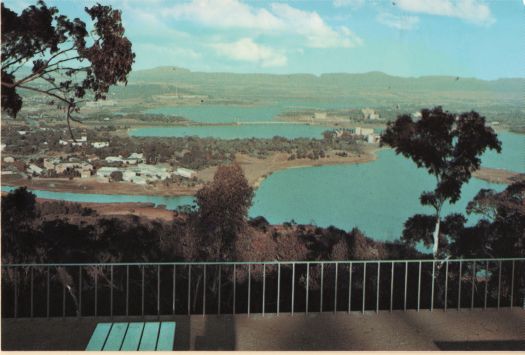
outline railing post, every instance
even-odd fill
[[[173,272],[172,279],[173,277],[172,284],[172,314],[175,315],[176,313],[176,264],[173,264]]]
[[[461,307],[461,292],[462,274],[462,260],[460,260],[459,269],[458,280],[458,301],[457,310],[460,311]]]
[[[263,283],[262,300],[262,314],[264,317],[265,313],[265,298],[266,280],[266,264],[263,264]]]
[[[405,267],[404,284],[404,311],[408,310],[407,309],[407,283],[408,267],[408,263],[409,262],[405,261]]]
[[[31,267],[30,282],[30,296],[31,300],[30,311],[30,317],[33,318],[34,314],[34,267]]]
[[[295,289],[295,261],[292,265],[292,290],[291,307],[291,314],[293,317],[294,311],[294,307]]]
[[[251,300],[251,264],[248,264],[248,299],[247,312],[248,316],[250,316]]]
[[[129,314],[129,265],[130,264],[126,265],[126,316],[130,315]]]
[[[110,289],[110,316],[113,317],[113,294],[114,276],[114,268],[112,264],[110,267],[110,284],[111,282]]]
[[[160,264],[158,264],[157,267],[157,316],[160,316]]]
[[[489,273],[489,264],[488,259],[485,263],[485,281],[484,300],[484,305],[483,309],[486,310],[487,304],[488,285]]]
[[[144,297],[145,287],[145,266],[142,266],[142,270],[141,285],[142,285],[141,290],[141,313],[143,317],[145,314],[145,301]]]
[[[447,259],[446,263],[445,280],[445,294],[444,307],[444,311],[448,310],[447,309],[448,303],[448,277],[449,263]]]
[[[46,317],[49,318],[50,314],[50,268],[51,267],[47,266],[47,271],[46,282],[47,286],[46,289]]]
[[[206,304],[206,264],[204,264],[203,267],[203,301],[202,299],[203,305],[203,316],[205,316]]]
[[[337,302],[338,276],[338,265],[339,265],[336,261],[335,263],[335,278],[334,303],[334,311],[332,312],[336,313],[337,311]]]
[[[435,278],[435,259],[432,263],[432,276],[431,293],[431,301],[430,310],[432,313],[434,306],[434,296]]]
[[[189,264],[188,267],[188,288],[187,311],[188,317],[191,313],[191,264]]]
[[[392,312],[393,308],[393,294],[394,276],[394,262],[391,262],[391,277],[390,294],[390,312]]]
[[[218,279],[219,277],[218,286],[218,315],[222,314],[221,313],[221,290],[222,272],[222,266],[223,265],[219,264]]]
[[[502,262],[500,259],[499,264],[499,269],[498,284],[498,288],[497,305],[497,309],[501,308],[500,307],[500,300],[501,284],[501,280],[502,266]]]
[[[279,315],[280,307],[280,281],[281,269],[281,265],[282,264],[278,263],[278,274],[277,291],[277,315]]]
[[[366,291],[366,262],[364,262],[363,265],[363,281],[362,300],[362,313],[364,314],[365,309]]]
[[[235,316],[236,312],[236,264],[234,264],[233,267],[233,313]]]
[[[476,271],[476,263],[474,260],[472,263],[472,275],[471,294],[471,305],[470,309],[473,310],[474,306],[475,290]]]
[[[81,317],[82,315],[82,266],[79,266],[79,281],[78,294],[79,292],[78,316]]]
[[[323,283],[324,279],[324,263],[321,262],[321,276],[320,293],[320,313],[322,313],[323,309],[323,293],[324,287]]]
[[[421,284],[421,268],[422,264],[420,260],[419,262],[418,280],[418,286],[417,303],[417,309],[418,313],[420,309],[420,302]]]
[[[380,268],[381,264],[379,261],[377,264],[378,271],[377,272],[377,277],[376,296],[376,314],[378,314],[379,306],[379,302],[380,284]]]
[[[352,262],[350,262],[349,265],[349,285],[348,302],[348,313],[352,312],[351,311],[351,304],[352,286]]]
[[[513,306],[513,299],[514,283],[515,265],[515,260],[513,260],[512,263],[511,281],[511,288],[510,303],[510,307],[512,310]]]
[[[309,297],[309,271],[310,267],[309,263],[306,263],[307,270],[306,277],[306,301],[305,314],[308,315]]]
[[[14,280],[14,318],[17,318],[18,314],[17,315],[18,311],[18,284],[17,286],[18,272],[17,267],[13,267],[14,275],[13,282]]]
[[[96,272],[95,273],[95,300],[94,305],[95,307],[94,314],[96,318],[98,315],[98,269],[95,265]]]
[[[62,296],[62,318],[65,318],[66,308],[66,289],[64,280],[63,279]]]

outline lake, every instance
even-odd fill
[[[206,104],[190,106],[170,106],[154,108],[145,110],[144,113],[171,116],[180,116],[195,122],[206,123],[224,123],[243,122],[270,121],[276,118],[280,114],[286,112],[293,112],[310,109],[342,109],[356,107],[358,106],[345,101],[335,101],[297,100],[288,99],[288,100],[250,106],[232,105],[220,105]]]
[[[277,123],[273,124],[244,124],[238,125],[216,126],[205,125],[199,126],[182,126],[160,127],[152,127],[133,129],[129,131],[129,135],[135,137],[173,137],[196,136],[203,138],[210,137],[229,140],[234,139],[265,138],[271,139],[275,136],[279,136],[291,139],[303,137],[321,139],[323,132],[330,129],[326,127],[317,125],[295,124],[282,124]]]
[[[376,240],[392,240],[399,237],[406,219],[416,213],[432,213],[430,208],[422,207],[419,203],[419,195],[424,190],[432,189],[435,183],[432,177],[409,160],[396,155],[392,150],[386,149],[379,152],[377,161],[361,164],[298,168],[279,171],[269,176],[257,190],[249,213],[251,217],[262,215],[271,223],[280,223],[293,220],[299,223],[314,223],[323,227],[332,225],[350,231],[353,227],[357,227]],[[168,209],[175,209],[179,206],[193,203],[193,197],[171,197],[82,194],[41,191],[34,191],[38,197],[83,202],[142,202],[166,205]],[[464,213],[467,204],[481,188],[491,188],[501,192],[506,185],[494,184],[473,178],[462,190],[462,197],[457,204],[444,207],[444,213],[457,212]],[[8,187],[2,185],[2,191],[9,191]],[[474,222],[477,218],[471,217],[470,222]]]

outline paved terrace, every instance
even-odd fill
[[[525,310],[519,308],[486,310],[438,311],[382,311],[377,314],[370,312],[363,314],[354,312],[350,315],[345,313],[299,314],[264,315],[206,316],[190,316],[160,317],[161,320],[173,320],[177,322],[174,350],[383,350],[525,350]],[[95,327],[98,322],[156,320],[160,318],[155,317],[135,318],[131,317],[97,318],[81,318],[21,319],[2,319],[2,350],[84,350]]]

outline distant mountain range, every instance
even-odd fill
[[[184,92],[191,92],[219,97],[242,98],[298,97],[330,99],[353,98],[373,99],[377,102],[404,101],[410,97],[410,102],[417,98],[426,102],[430,99],[436,99],[440,102],[464,102],[519,105],[523,106],[523,98],[525,91],[525,78],[508,78],[488,81],[479,79],[447,76],[427,76],[415,78],[396,77],[380,72],[372,72],[360,74],[339,73],[325,74],[318,76],[310,74],[292,74],[288,75],[196,72],[177,67],[160,67],[152,69],[133,71],[129,77],[129,85],[168,85]]]

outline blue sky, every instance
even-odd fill
[[[98,0],[122,10],[126,34],[132,42],[136,57],[135,69],[144,69],[159,66],[178,66],[197,71],[258,72],[271,73],[319,73],[380,71],[393,75],[405,76],[446,75],[492,79],[504,77],[525,77],[525,0],[371,0],[277,1],[203,0],[184,1],[164,0]],[[71,17],[79,17],[88,22],[82,6],[93,4],[92,0],[76,1],[46,1]],[[6,6],[18,11],[33,2],[25,0],[7,0]]]

